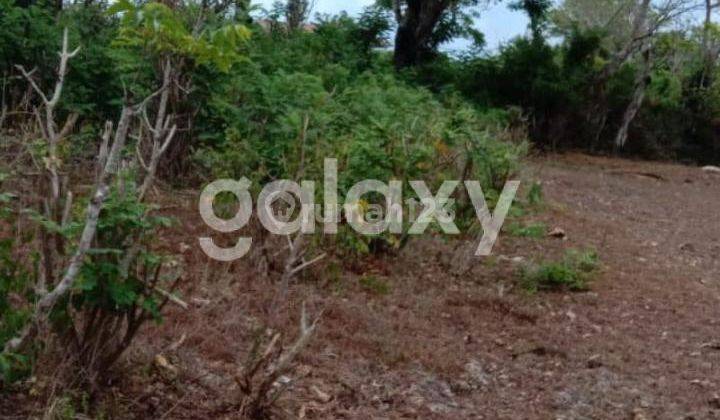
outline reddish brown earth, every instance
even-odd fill
[[[301,301],[306,301],[309,314],[324,311],[317,333],[291,377],[297,380],[279,404],[288,418],[601,419],[720,419],[720,177],[692,167],[570,155],[545,157],[534,162],[525,177],[542,180],[546,208],[524,218],[564,229],[568,239],[526,239],[502,235],[492,257],[479,261],[470,274],[457,278],[449,274],[454,244],[440,238],[415,240],[400,255],[355,263],[357,270],[338,270],[327,264],[316,267],[290,289],[290,304],[275,316],[269,309],[276,285],[241,263],[225,266],[207,263],[194,247],[195,239],[203,230],[194,214],[195,194],[179,197],[178,215],[185,225],[167,248],[186,254],[191,282],[183,294],[191,309],[173,308],[163,324],[148,326],[119,369],[122,373],[103,403],[106,416],[117,418],[166,419],[235,418],[239,393],[233,378],[245,358],[258,325],[267,325],[288,335],[285,346],[295,337]],[[567,249],[596,248],[603,265],[589,292],[528,294],[514,287],[519,261],[559,258]],[[31,404],[26,397],[0,404],[0,413],[10,418]],[[369,274],[390,288],[387,295],[361,287],[358,279]],[[178,372],[171,374],[153,365],[153,357],[162,353]]]

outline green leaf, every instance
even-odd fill
[[[117,0],[107,9],[106,13],[111,16],[119,13],[128,12],[133,12],[136,10],[136,6],[132,2],[128,0]]]

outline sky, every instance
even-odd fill
[[[522,12],[510,11],[505,3],[481,9],[482,13],[480,18],[476,22],[476,27],[485,34],[486,46],[489,50],[495,50],[500,45],[526,32],[528,21],[526,16]],[[345,11],[352,16],[358,15],[364,7],[372,4],[375,0],[316,0],[315,8],[313,13],[334,14]],[[469,46],[469,42],[465,40],[457,40],[443,47],[446,50],[463,50]],[[257,0],[253,2],[269,9],[274,0]]]

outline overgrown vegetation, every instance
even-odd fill
[[[682,10],[676,1],[609,0],[598,6],[589,0],[527,0],[506,2],[530,17],[529,32],[492,52],[484,49],[482,34],[474,29],[483,0],[379,1],[359,15],[318,16],[309,25],[310,1],[278,2],[271,11],[260,11],[248,1],[112,2],[61,2],[0,0],[0,172],[0,384],[15,384],[34,373],[36,359],[61,354],[68,382],[94,397],[145,323],[162,321],[164,305],[173,302],[185,307],[176,290],[185,278],[182,262],[158,245],[159,233],[173,222],[160,211],[156,186],[197,188],[215,178],[250,179],[253,194],[265,183],[281,179],[321,181],[326,157],[338,159],[338,192],[341,197],[360,179],[400,180],[406,199],[416,198],[408,181],[424,179],[433,192],[447,179],[477,180],[493,208],[507,180],[517,174],[530,149],[579,148],[594,152],[624,152],[705,162],[720,159],[716,130],[720,109],[720,87],[716,63],[720,49],[720,31],[710,19],[687,30],[673,25],[696,5]],[[311,265],[329,256],[328,273],[338,282],[344,265],[357,266],[372,254],[394,253],[408,242],[409,219],[401,232],[360,236],[342,219],[337,236],[261,235],[253,264],[279,287],[272,311],[281,311],[290,286]],[[290,370],[319,321],[309,323],[303,309],[300,337],[288,350],[278,345],[279,333],[259,339],[237,381],[241,391],[239,409],[245,416],[269,417],[285,388],[277,389],[274,382]],[[527,290],[585,290],[599,263],[593,252],[569,252],[563,260],[526,267],[520,281]],[[457,224],[471,234],[480,229],[469,196],[455,193]],[[364,272],[357,277],[360,288],[372,296],[391,295],[393,282]],[[545,224],[514,222],[505,229],[514,236],[537,238],[547,235]],[[442,45],[462,35],[475,44],[459,56],[444,53]],[[367,194],[355,204],[365,218],[374,205],[385,205],[379,195]],[[526,207],[539,208],[544,200],[540,183],[527,190]],[[323,200],[323,191],[316,190],[316,203]],[[73,408],[62,398],[57,406]],[[707,2],[708,13],[718,7]]]

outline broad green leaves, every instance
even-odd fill
[[[244,25],[230,24],[213,29],[207,28],[199,32],[189,26],[180,12],[172,9],[161,3],[152,2],[141,5],[137,5],[127,0],[122,0],[109,7],[108,14],[121,14],[121,23],[118,37],[115,43],[116,47],[135,48],[152,56],[175,56],[194,60],[199,64],[215,65],[222,71],[229,71],[232,66],[242,60],[241,48],[249,40],[251,33]]]

